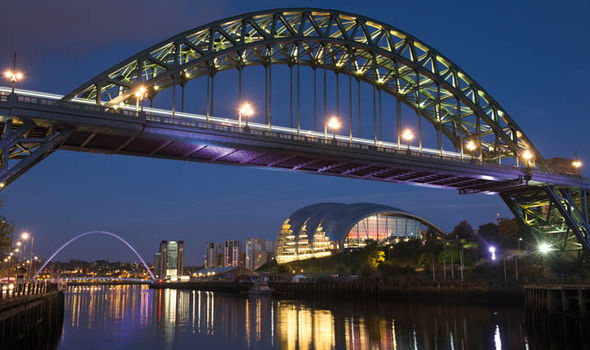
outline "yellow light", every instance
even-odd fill
[[[13,251],[18,252],[19,252],[19,250],[21,249],[17,248]],[[18,243],[20,243],[19,241]],[[17,245],[18,245],[18,244],[17,243]]]
[[[19,241],[16,243],[17,246],[21,246],[22,243]]]
[[[474,141],[471,140],[467,142],[466,147],[469,151],[474,151],[477,147],[477,146]]]
[[[4,77],[8,79],[11,79],[12,75],[12,71],[8,70],[4,72]]]
[[[532,159],[533,157],[533,155],[531,151],[529,150],[525,150],[522,155],[523,158],[528,161]]]
[[[247,117],[247,118],[253,115],[254,114],[254,110],[250,104],[251,103],[243,103],[241,106],[239,112],[240,110],[241,115]]]
[[[143,98],[143,97],[146,93],[147,89],[143,86],[139,86],[139,87],[135,93],[135,96],[138,98]]]
[[[407,142],[409,142],[413,140],[414,138],[414,134],[412,130],[410,129],[405,129],[402,134],[402,138]]]
[[[21,237],[23,240],[27,240],[30,236],[31,235],[27,232],[23,232],[21,235]]]
[[[20,80],[24,77],[23,73],[19,72],[18,71],[15,75],[16,80]]]
[[[581,168],[583,165],[582,161],[576,160],[572,162],[573,167],[579,169],[577,168]]]
[[[328,128],[334,131],[340,129],[341,125],[340,121],[339,120],[336,116],[332,116],[328,122]]]

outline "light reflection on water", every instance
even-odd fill
[[[202,291],[151,290],[144,286],[100,286],[96,287],[70,287],[65,296],[65,317],[62,338],[58,349],[143,349],[181,349],[197,347],[205,349],[317,349],[321,350],[334,349],[497,349],[528,348],[522,322],[522,311],[517,309],[476,306],[442,305],[407,303],[372,303],[358,304],[330,301],[309,303],[301,301],[279,300],[263,296],[231,295]]]

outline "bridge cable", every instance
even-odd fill
[[[398,150],[402,149],[401,148],[401,134],[402,120],[401,107],[401,103],[399,94],[398,94],[395,99],[396,105],[396,112],[397,136],[397,140]]]
[[[214,113],[214,94],[215,72],[213,72],[211,78],[211,97],[210,106],[211,114],[213,117]]]
[[[238,69],[239,76],[238,83],[238,109],[240,109],[241,111],[242,105],[242,70],[239,66]],[[238,125],[240,129],[241,127],[241,112],[239,112],[238,115]]]
[[[296,74],[297,72],[297,97],[296,95],[297,101],[297,133],[299,136],[300,132],[300,72],[299,57],[297,57],[297,61],[298,59],[296,70],[297,68]]]
[[[265,118],[265,124],[269,123],[268,122],[268,64],[265,64],[264,68],[265,70],[264,75],[265,73],[265,90],[264,94],[265,100],[264,112]]]
[[[290,123],[290,127],[292,130],[293,126],[293,75],[292,62],[289,63],[290,77]]]
[[[326,142],[327,140],[327,125],[326,121],[327,117],[327,84],[326,69],[324,66],[323,75],[323,89],[324,89],[323,93],[324,113],[323,123],[324,125],[324,136]]]
[[[175,111],[176,93],[176,83],[174,80],[173,85],[173,89],[172,106],[172,119],[174,119],[175,115]]]
[[[383,132],[382,113],[382,89],[380,88],[378,88],[378,93],[379,113],[379,137],[382,142],[383,142]]]
[[[353,135],[353,121],[352,102],[352,98],[353,100],[352,93],[352,79],[351,75],[348,75],[348,90],[349,110],[349,142],[352,143]]]
[[[210,107],[209,108],[210,92],[210,77],[208,73],[207,77],[206,92],[206,118],[207,122],[209,121]]]
[[[358,128],[358,137],[361,138],[362,138],[362,129],[361,110],[361,83],[359,78],[357,76],[357,88],[358,112],[358,119],[359,123]]]
[[[184,112],[185,96],[185,84],[181,84],[181,112],[185,113]],[[183,119],[183,117],[180,118]]]
[[[318,132],[317,131],[317,68],[314,64],[313,69],[313,84],[314,104],[314,131]]]
[[[339,87],[339,75],[338,71],[335,71],[336,83],[336,114],[339,119],[341,118],[340,112],[340,108]]]
[[[440,86],[441,85],[437,84],[437,104],[435,107],[436,111],[436,115],[439,126],[438,131],[438,141],[441,157],[444,153],[443,146],[442,133],[443,123],[441,115],[440,93]]]
[[[272,65],[268,65],[268,79],[269,83],[268,96],[268,125],[269,131],[271,131],[272,123],[272,108],[271,110],[272,102]],[[272,51],[271,54],[272,56]]]
[[[374,139],[374,144],[376,147],[377,143],[377,130],[376,111],[376,93],[375,91],[376,89],[374,84],[372,84],[373,92],[373,119]]]
[[[422,152],[423,139],[422,132],[421,120],[422,108],[420,98],[420,94],[421,84],[419,76],[419,72],[420,71],[416,70],[417,82],[417,86],[416,103],[418,107],[416,111],[417,117],[418,117],[418,121],[419,145],[419,151]]]

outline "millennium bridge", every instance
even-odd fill
[[[552,243],[568,256],[579,259],[590,251],[588,194],[590,190],[590,179],[580,177],[579,169],[564,167],[543,157],[533,143],[500,104],[471,77],[440,52],[404,31],[379,21],[354,14],[330,10],[305,8],[268,10],[228,18],[178,34],[111,67],[65,95],[17,89],[0,87],[0,188],[4,188],[55,150],[67,150],[128,155],[289,170],[315,174],[452,189],[462,194],[485,193],[499,195],[526,229]],[[227,117],[214,114],[216,77],[231,71],[238,76],[231,81],[237,91],[236,114]],[[255,69],[265,83],[257,87],[264,101],[246,101],[243,91],[243,73]],[[195,81],[201,87],[197,111],[185,111],[185,88]],[[287,94],[289,103],[276,106],[277,94]]]

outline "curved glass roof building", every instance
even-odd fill
[[[362,247],[368,239],[385,244],[393,243],[403,240],[422,237],[422,233],[430,227],[442,233],[441,229],[432,223],[414,214],[392,207],[378,204],[364,203],[347,204],[335,203],[320,203],[301,208],[292,213],[282,224],[278,237],[277,256],[277,263],[283,263],[315,257],[321,257],[331,255],[333,251],[348,248]]]

